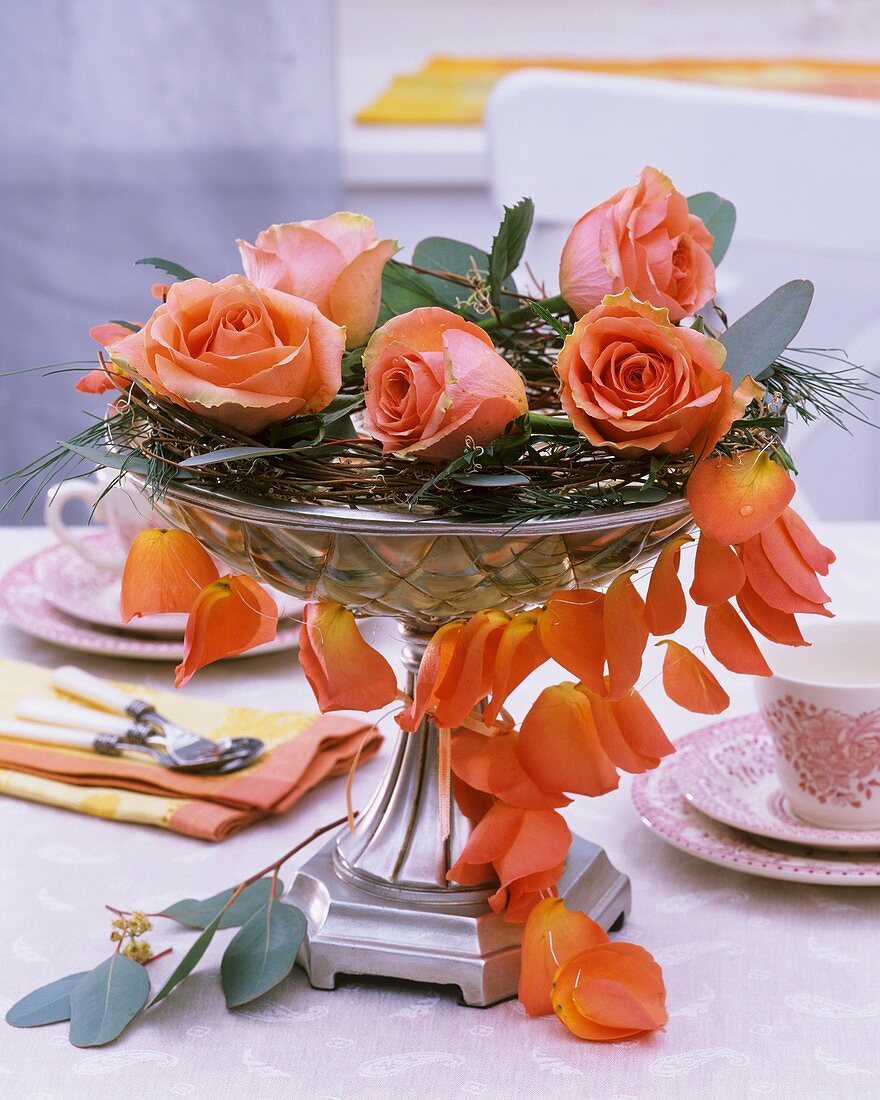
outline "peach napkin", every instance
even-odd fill
[[[164,715],[210,739],[248,735],[262,739],[268,748],[264,756],[248,768],[221,777],[174,772],[132,753],[122,757],[102,756],[94,752],[0,738],[0,793],[112,819],[154,825],[197,838],[218,841],[267,816],[287,812],[308,791],[329,777],[347,773],[362,742],[361,763],[376,754],[382,737],[367,721],[294,712],[275,712],[227,706],[177,694],[152,691],[134,684],[118,685],[131,694],[152,701]],[[35,665],[0,659],[0,716],[13,717],[18,698],[34,694],[52,695],[50,672]]]

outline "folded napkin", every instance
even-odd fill
[[[376,754],[382,737],[367,721],[294,712],[274,712],[223,705],[125,683],[117,685],[130,694],[150,701],[167,717],[210,739],[251,735],[265,741],[266,753],[251,766],[228,775],[213,776],[171,771],[145,758],[104,756],[90,751],[0,738],[0,793],[111,819],[154,825],[197,838],[218,841],[267,816],[286,812],[309,790],[329,777],[347,773],[362,743],[361,763]],[[0,660],[0,716],[13,718],[17,701],[27,694],[54,694],[48,669],[12,660]]]

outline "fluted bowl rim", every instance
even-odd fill
[[[450,518],[439,518],[417,512],[379,508],[325,506],[294,502],[270,501],[224,490],[178,483],[169,485],[164,492],[167,497],[184,505],[196,506],[230,518],[271,526],[345,534],[413,536],[423,532],[432,536],[511,538],[529,536],[566,535],[609,530],[622,523],[635,524],[685,516],[690,510],[686,497],[679,495],[653,505],[584,511],[563,517],[537,517],[513,523],[489,523]],[[128,474],[144,490],[142,478]]]

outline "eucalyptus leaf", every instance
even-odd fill
[[[703,192],[690,196],[687,200],[689,212],[701,218],[714,239],[714,243],[710,253],[711,259],[716,266],[722,261],[729,247],[736,222],[736,211],[732,203],[713,192]]]
[[[150,1003],[151,1007],[164,1000],[170,992],[192,972],[205,953],[220,925],[221,915],[219,912],[194,942],[156,995]]]
[[[236,461],[244,459],[255,459],[277,455],[290,454],[290,448],[257,447],[240,446],[224,448],[201,455],[191,456],[181,461],[180,466],[190,468]]]
[[[781,286],[727,329],[719,338],[727,350],[724,369],[732,376],[734,388],[749,374],[756,379],[769,368],[790,344],[801,328],[809,310],[814,290],[813,284],[806,280],[793,280]]]
[[[298,950],[307,930],[307,920],[300,910],[281,901],[276,897],[270,897],[265,906],[251,917],[233,938],[223,955],[221,966],[221,980],[228,1007],[232,1008],[248,1003],[272,989],[288,976],[293,968]]]
[[[6,1022],[15,1027],[26,1028],[64,1021],[70,1019],[70,994],[79,981],[87,975],[89,971],[82,971],[57,980],[39,988],[28,994],[13,1005],[5,1015]]]
[[[131,332],[136,332],[141,331],[142,326],[122,320],[114,319],[109,322],[110,324],[114,324],[127,329]]]
[[[70,1042],[77,1047],[101,1046],[117,1038],[145,1004],[149,995],[149,981],[145,968],[121,953],[115,953],[88,973],[77,982],[70,993]]]
[[[104,446],[82,444],[71,441],[59,442],[59,447],[97,465],[119,470],[128,470],[142,475],[147,473],[148,461],[145,457],[117,451]]]
[[[419,242],[414,251],[412,261],[414,267],[472,278],[476,275],[485,281],[488,277],[490,259],[486,251],[469,244],[448,238],[432,237]],[[469,316],[477,317],[477,313],[469,306],[462,305],[471,294],[471,287],[453,280],[417,272],[438,297],[444,299],[449,308]],[[515,304],[516,284],[509,278],[503,281],[502,292],[511,297],[511,305]]]
[[[490,473],[474,472],[466,474],[454,475],[452,480],[464,485],[489,488],[496,487],[505,487],[529,484],[531,479],[523,473]]]
[[[186,899],[175,903],[164,910],[160,914],[190,928],[205,929],[219,915],[223,915],[218,927],[222,929],[241,926],[256,912],[263,907],[271,894],[272,882],[271,877],[264,877],[249,886],[241,893],[232,906],[224,910],[234,892],[234,887],[223,891],[204,900]],[[279,889],[283,889],[283,884],[279,884]]]
[[[385,264],[382,277],[381,306],[377,326],[382,324],[393,316],[408,312],[416,308],[431,306],[448,307],[448,300],[436,294],[428,277],[423,277],[404,264],[392,260]]]
[[[504,206],[504,216],[498,231],[493,240],[489,258],[489,275],[490,291],[494,305],[500,309],[501,295],[504,282],[514,271],[521,261],[534,216],[534,202],[529,198],[524,198],[510,207]]]
[[[179,281],[186,281],[190,279],[197,278],[195,274],[176,262],[157,257],[150,257],[137,260],[134,265],[147,265],[162,271]]]
[[[626,487],[620,490],[618,495],[622,501],[629,503],[650,504],[662,502],[668,498],[668,493],[661,489],[644,485],[643,487]]]

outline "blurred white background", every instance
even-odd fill
[[[130,266],[139,256],[166,255],[213,279],[239,267],[234,241],[276,221],[297,220],[347,208],[371,214],[381,235],[399,238],[406,254],[421,237],[438,233],[486,245],[497,223],[481,127],[361,126],[351,120],[397,73],[413,71],[434,54],[486,56],[671,57],[816,57],[880,61],[880,4],[873,0],[665,0],[558,0],[542,6],[531,0],[336,0],[157,0],[149,5],[108,0],[32,0],[26,5],[6,5],[0,17],[2,276],[8,305],[0,370],[93,356],[88,326],[112,318],[140,319],[151,307],[149,270]],[[806,225],[802,248],[759,252],[735,241],[727,262],[745,273],[731,308],[735,315],[789,278],[808,276],[817,284],[816,301],[801,342],[819,346],[842,345],[879,317],[880,257],[814,256]],[[31,374],[0,382],[0,470],[6,472],[81,426],[84,409],[97,415],[101,401],[73,392],[73,374],[46,379]],[[860,428],[853,439],[826,431],[801,458],[804,486],[822,518],[880,518],[880,437]],[[565,171],[565,152],[542,147],[539,133],[524,135],[552,171]],[[791,188],[810,188],[810,163],[791,164]],[[707,162],[701,188],[725,190]],[[589,149],[589,120],[571,140]],[[852,210],[853,219],[877,217],[875,210]],[[621,165],[620,186],[630,183],[631,166]],[[787,201],[785,194],[767,194],[768,203]],[[827,203],[847,203],[846,194],[833,194]],[[555,271],[540,272],[552,289]]]

